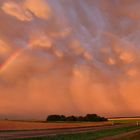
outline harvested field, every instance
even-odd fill
[[[30,122],[14,121],[0,121],[0,131],[3,130],[25,130],[40,129],[50,129],[54,128],[52,129],[59,128],[66,128],[81,127],[96,126],[112,125],[111,124],[111,122],[84,122],[80,123],[82,122],[71,123],[73,122],[69,123],[65,123],[61,122],[53,123],[37,122]]]

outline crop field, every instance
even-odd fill
[[[129,136],[131,140],[131,137],[139,137],[140,135],[140,122],[140,118],[112,118],[114,119],[109,119],[109,121],[103,122],[54,122],[24,121],[19,121],[1,120],[0,123],[0,138],[5,138],[5,140],[9,138],[10,137],[11,138],[18,139],[23,138],[26,140],[45,140],[46,138],[49,140],[62,140],[60,139],[67,140],[83,140],[87,139],[87,140],[92,138],[93,140],[95,139],[107,137],[109,140],[111,135],[111,137],[122,135],[118,140],[124,140],[128,139],[121,134],[127,134],[124,136]],[[137,130],[137,134],[133,133]]]
[[[54,128],[52,129],[59,128],[66,128],[81,127],[96,126],[112,125],[111,124],[111,122],[69,122],[71,123],[64,122],[66,123],[62,122],[58,122],[54,123],[46,122],[48,123],[44,122],[30,122],[14,121],[0,121],[0,131],[5,130],[27,130],[42,129],[50,129]]]

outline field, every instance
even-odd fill
[[[4,138],[4,140],[11,138],[17,139],[21,138],[27,140],[46,140],[44,139],[51,140],[87,140],[104,139],[107,137],[107,139],[114,139],[111,137],[115,137],[118,140],[127,140],[127,138],[129,138],[128,140],[129,140],[140,137],[140,125],[137,123],[140,122],[140,118],[114,118],[108,120],[110,121],[106,122],[56,122],[52,123],[48,122],[26,121],[0,121],[0,139]],[[139,131],[136,134],[135,131]]]
[[[28,130],[43,129],[53,129],[58,128],[56,129],[60,128],[58,129],[65,128],[81,127],[97,126],[111,125],[111,122],[92,122],[94,123],[90,122],[75,122],[77,123],[73,122],[69,123],[61,122],[63,123],[59,122],[53,123],[37,122],[32,122],[16,121],[0,121],[0,131],[7,130]]]
[[[70,122],[71,123],[64,122],[60,123],[62,122],[51,123],[47,122],[48,123],[43,122],[31,121],[15,121],[1,120],[0,123],[0,131],[3,130],[26,130],[39,129],[43,129],[60,128],[66,128],[77,127],[94,126],[100,126],[116,124],[131,123],[135,123],[140,122],[140,118],[112,118],[114,119],[109,119],[109,121],[107,122],[72,122],[74,123]]]
[[[139,129],[140,129],[140,126],[129,126],[127,127],[123,127],[111,129],[112,130],[108,129],[103,130],[92,132],[87,132],[83,133],[71,134],[64,135],[50,136],[46,137],[30,138],[26,138],[21,140],[93,140],[100,139],[102,140],[103,137],[103,140],[104,140],[104,137],[106,137],[106,140],[113,140],[113,138],[109,136],[111,136],[118,135],[124,133],[125,133]],[[120,140],[120,138],[116,139],[119,140]],[[123,139],[126,140],[128,139]],[[133,140],[132,138],[131,140]]]
[[[119,140],[140,140],[140,132],[139,132],[137,133],[136,133],[127,137],[124,137]]]
[[[133,123],[140,122],[140,118],[138,117],[134,117],[136,118],[113,118],[108,120],[112,122],[115,123]]]

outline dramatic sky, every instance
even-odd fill
[[[130,116],[139,115],[140,109],[140,46],[140,0],[0,0],[0,116],[12,118],[44,118],[49,114],[63,114],[68,115],[75,114],[77,115],[89,113],[97,113],[101,115],[112,116]]]

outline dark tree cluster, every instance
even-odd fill
[[[104,121],[108,121],[108,119],[104,117],[101,117],[96,114],[88,114],[85,116],[67,116],[67,117],[63,115],[49,115],[46,120],[47,121],[67,121],[72,122],[70,121],[74,122],[76,121],[83,122],[97,122]]]

